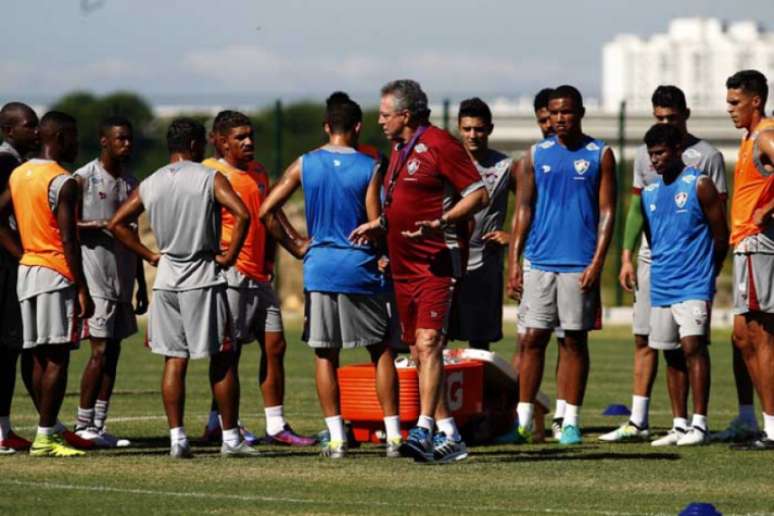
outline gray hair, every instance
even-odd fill
[[[412,116],[412,118],[423,120],[428,118],[430,114],[430,110],[428,106],[428,98],[418,82],[408,79],[402,79],[389,82],[382,87],[381,92],[382,96],[389,95],[393,95],[394,99],[394,107],[396,111],[407,110]]]

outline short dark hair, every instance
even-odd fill
[[[199,122],[190,118],[184,117],[173,120],[168,129],[166,137],[169,152],[189,152],[191,149],[191,144],[195,142],[206,142],[206,132],[204,126]]]
[[[252,127],[252,122],[246,115],[240,112],[231,110],[225,110],[218,113],[213,121],[213,131],[221,135],[226,135],[232,128],[247,126]]]
[[[650,147],[663,144],[671,148],[679,147],[682,143],[683,139],[683,134],[678,128],[670,124],[655,124],[645,133],[644,140],[646,146]]]
[[[492,116],[490,108],[483,100],[478,97],[474,97],[472,98],[466,99],[461,102],[458,111],[458,122],[464,117],[480,118],[488,125],[492,125]]]
[[[768,83],[764,74],[756,70],[743,70],[735,73],[726,80],[726,89],[740,89],[746,92],[757,94],[761,99],[762,103],[761,108],[762,111],[765,107],[768,95]]]
[[[99,137],[107,136],[108,132],[114,127],[125,127],[131,132],[129,133],[133,132],[133,127],[130,121],[126,118],[122,116],[109,116],[109,117],[102,119],[99,125]]]
[[[551,88],[542,88],[535,96],[533,102],[534,111],[536,112],[541,109],[547,108],[550,95],[551,95],[554,90]]]
[[[652,106],[654,107],[665,107],[677,109],[684,114],[687,110],[687,106],[685,94],[681,89],[673,85],[659,85],[654,91],[651,98]]]
[[[77,123],[75,118],[68,114],[60,111],[49,111],[41,118],[39,126],[41,132],[50,133],[66,129],[77,129]]]
[[[573,86],[569,85],[560,85],[549,93],[549,100],[564,98],[569,98],[573,100],[577,109],[583,109],[583,99],[579,90]]]
[[[9,102],[2,106],[0,110],[0,126],[4,129],[15,125],[19,120],[21,113],[27,113],[36,116],[35,112],[28,105],[21,102],[12,101],[14,102]]]
[[[331,132],[335,134],[347,133],[353,130],[357,124],[362,122],[363,117],[361,107],[345,93],[340,91],[336,91],[329,96],[326,101],[325,122],[329,127]]]

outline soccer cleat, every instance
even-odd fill
[[[400,450],[401,455],[405,457],[412,457],[418,462],[433,462],[433,450],[432,434],[429,430],[417,426],[410,430],[408,438],[403,444]]]
[[[0,447],[12,449],[16,451],[25,451],[29,449],[32,443],[16,434],[15,432],[11,431],[6,438],[0,440]]]
[[[64,430],[60,433],[65,442],[72,447],[81,450],[90,450],[95,448],[95,444],[92,440],[85,439],[77,435],[74,431]]]
[[[85,453],[73,447],[68,445],[62,435],[56,434],[48,435],[37,434],[30,448],[30,455],[37,457],[74,457],[86,455]]]
[[[513,426],[505,433],[495,437],[493,440],[494,444],[504,445],[511,444],[519,444],[518,427],[518,422],[514,422]]]
[[[256,457],[262,455],[259,451],[248,443],[248,441],[244,440],[235,446],[231,446],[226,443],[222,443],[220,452],[222,456],[237,458],[244,457]]]
[[[681,438],[687,433],[686,429],[679,427],[675,427],[670,429],[666,435],[651,442],[651,445],[655,447],[670,446],[676,445]]]
[[[774,439],[770,439],[765,434],[760,437],[747,443],[739,443],[731,445],[731,450],[744,451],[774,451]]]
[[[468,457],[468,452],[465,444],[462,439],[456,440],[449,437],[443,432],[438,432],[433,438],[433,460],[437,463],[443,464],[462,460]]]
[[[316,438],[304,436],[296,434],[290,426],[286,424],[281,432],[271,435],[267,434],[264,439],[265,444],[275,444],[291,446],[298,446],[302,447],[315,445],[318,441]]]
[[[759,432],[757,424],[753,425],[740,417],[735,417],[729,424],[725,430],[711,434],[710,439],[714,442],[728,442],[739,443],[753,440],[757,437]]]
[[[708,431],[696,426],[694,426],[684,434],[676,443],[677,446],[691,446],[709,444],[709,436]]]
[[[248,430],[242,425],[239,426],[240,435],[243,441],[247,441],[248,445],[252,446],[259,443],[260,439],[257,435]]]
[[[330,440],[325,443],[322,447],[321,452],[321,456],[328,458],[335,459],[340,459],[345,457],[347,453],[347,443],[344,441],[334,440]]]
[[[554,418],[552,421],[551,428],[554,439],[557,440],[561,439],[562,431],[563,418]]]
[[[582,444],[582,435],[580,430],[578,426],[572,425],[567,425],[562,428],[562,433],[558,444],[567,445],[575,445]]]
[[[649,440],[649,432],[648,428],[641,429],[630,421],[625,423],[615,430],[599,436],[598,439],[604,442],[641,442]]]
[[[11,455],[16,453],[16,451],[12,448],[0,446],[0,456],[3,455]]]
[[[120,439],[108,433],[102,429],[94,427],[84,429],[80,429],[75,432],[79,437],[92,441],[97,448],[112,448],[127,447],[131,444],[129,440],[125,439]]]
[[[212,428],[206,425],[205,426],[204,431],[201,440],[204,443],[217,443],[222,441],[222,431],[219,426]]]
[[[194,456],[191,449],[189,442],[187,441],[172,443],[170,450],[170,457],[178,459],[192,459]]]
[[[386,443],[386,458],[398,458],[402,456],[400,450],[403,443],[403,441],[401,437],[395,437],[397,438],[388,439]]]

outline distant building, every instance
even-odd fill
[[[638,112],[651,110],[650,98],[654,89],[661,84],[674,84],[685,91],[689,106],[694,111],[715,112],[725,110],[725,80],[740,69],[757,69],[768,76],[771,88],[774,83],[774,33],[763,31],[755,21],[734,22],[727,26],[717,19],[697,18],[680,18],[671,20],[667,34],[655,34],[646,40],[632,34],[621,34],[603,47],[602,85],[603,107],[605,111],[617,111],[622,100],[627,101],[627,110]]]

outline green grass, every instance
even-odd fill
[[[143,348],[139,336],[125,343],[109,424],[112,433],[132,439],[136,446],[122,450],[93,452],[83,459],[35,459],[23,454],[0,458],[0,514],[43,513],[185,514],[266,513],[384,513],[473,512],[589,514],[675,514],[691,501],[713,502],[723,514],[761,512],[774,510],[772,454],[732,452],[724,444],[690,449],[655,449],[645,444],[601,445],[595,435],[621,422],[600,415],[609,403],[630,403],[632,344],[628,329],[613,328],[593,334],[591,378],[581,422],[587,432],[584,445],[568,449],[552,443],[542,445],[474,447],[467,462],[448,466],[419,466],[408,460],[385,460],[379,447],[363,446],[343,461],[323,460],[314,449],[265,448],[268,456],[251,460],[223,460],[215,447],[194,446],[195,461],[169,460],[167,434],[159,392],[162,359]],[[316,400],[311,353],[300,341],[297,325],[291,324],[288,336],[286,413],[299,432],[314,433],[324,426]],[[736,411],[727,332],[717,332],[712,346],[713,378],[710,423],[715,430],[723,427]],[[196,361],[188,372],[187,433],[197,438],[205,422],[209,404],[205,362]],[[262,403],[255,380],[257,368],[256,347],[251,345],[242,356],[242,416],[250,429],[263,431]],[[76,409],[79,378],[87,351],[74,352],[68,391],[61,416],[72,423]],[[671,423],[662,370],[653,399],[650,425],[663,431]],[[13,419],[21,434],[31,438],[36,419],[26,395],[17,391]],[[507,357],[513,349],[512,335],[494,348]],[[366,361],[365,351],[345,353],[347,362]],[[548,374],[542,390],[553,395],[554,379]],[[555,344],[550,345],[548,365],[555,362]]]

